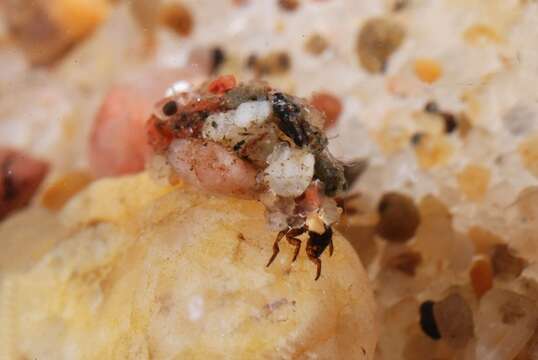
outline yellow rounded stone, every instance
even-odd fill
[[[269,268],[265,268],[276,234],[267,230],[262,207],[258,202],[210,196],[185,188],[157,191],[144,174],[138,176],[98,181],[73,198],[59,214],[69,235],[28,271],[9,274],[3,280],[0,295],[0,355],[9,358],[152,359],[372,359],[377,338],[374,299],[365,273],[352,247],[337,233],[334,238],[335,252],[331,258],[327,252],[321,257],[323,264],[321,279],[314,281],[315,267],[302,250],[296,262],[291,263],[292,247],[282,241],[280,254]],[[111,206],[123,216],[110,216]],[[141,196],[144,201],[130,201]]]
[[[431,84],[438,80],[442,76],[443,70],[442,72],[442,67],[439,62],[433,59],[427,58],[420,58],[415,60],[414,65],[414,69],[415,73],[420,80],[426,83]]]
[[[465,167],[457,176],[458,183],[461,190],[470,201],[479,201],[483,199],[488,189],[491,175],[489,169],[480,165],[470,164]]]

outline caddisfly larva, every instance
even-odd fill
[[[322,272],[320,257],[327,247],[333,253],[332,226],[339,218],[341,211],[334,198],[346,192],[362,172],[367,164],[363,161],[345,163],[334,158],[327,149],[328,140],[323,131],[324,115],[303,99],[289,95],[274,89],[265,83],[257,81],[237,84],[233,76],[222,76],[217,79],[203,85],[197,90],[168,97],[158,103],[156,111],[147,124],[149,142],[157,156],[162,156],[170,166],[174,175],[193,185],[210,192],[259,200],[265,207],[269,226],[278,233],[273,248],[273,253],[266,266],[271,264],[279,252],[279,242],[284,238],[295,247],[293,261],[298,257],[301,244],[300,236],[307,233],[306,255],[317,265],[316,281]]]

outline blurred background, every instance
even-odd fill
[[[56,212],[71,196],[99,177],[117,176],[142,171],[147,157],[144,124],[152,112],[155,102],[167,94],[184,91],[219,74],[234,74],[240,81],[259,77],[282,89],[309,99],[326,114],[332,152],[343,158],[367,157],[370,165],[354,192],[360,195],[349,201],[340,229],[352,243],[368,271],[377,295],[382,323],[378,359],[472,359],[537,359],[538,240],[535,235],[538,224],[538,97],[538,2],[530,0],[152,0],[0,0],[0,161],[20,162],[25,178],[19,185],[28,190],[20,199],[5,201],[0,208],[0,219],[29,204]],[[423,312],[445,299],[441,309],[443,341],[423,328]],[[517,322],[503,321],[496,309],[504,303],[517,304]],[[11,223],[0,230],[5,249],[20,247],[10,236],[21,226]],[[10,184],[9,171],[4,169],[2,190],[7,200]],[[6,250],[0,269],[11,261]]]

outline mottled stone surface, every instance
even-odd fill
[[[28,271],[12,271],[4,277],[0,294],[0,354],[8,358],[73,359],[157,359],[256,359],[260,358],[299,359],[316,357],[323,359],[372,359],[377,336],[374,300],[364,271],[352,247],[339,235],[335,236],[335,251],[332,257],[324,253],[321,279],[314,281],[315,267],[302,251],[297,261],[291,265],[292,246],[283,241],[280,254],[270,268],[264,267],[271,254],[274,234],[267,230],[262,207],[257,202],[207,196],[184,188],[161,188],[142,175],[96,182],[69,202],[59,215],[67,234]]]

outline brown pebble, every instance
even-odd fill
[[[161,24],[162,24],[181,36],[186,37],[190,35],[193,29],[194,25],[194,20],[190,10],[184,5],[180,3],[168,3],[163,5],[160,11],[160,20]]]
[[[281,9],[287,11],[293,11],[297,10],[300,4],[299,0],[278,0],[278,4]]]
[[[443,340],[448,342],[449,345],[455,348],[464,348],[474,335],[474,327],[473,314],[471,309],[463,297],[460,294],[452,293],[442,300],[434,304],[433,309],[435,320],[440,333]]]
[[[388,241],[395,242],[404,242],[414,237],[417,228],[420,222],[420,214],[412,198],[408,196],[399,193],[391,192],[384,195],[381,199],[378,205],[378,210],[380,218],[377,228],[377,233],[382,237]]]
[[[328,48],[329,44],[327,40],[322,36],[319,34],[315,33],[310,36],[305,43],[305,50],[311,54],[314,55],[319,55],[321,54]]]
[[[364,69],[371,73],[380,73],[385,71],[389,58],[400,46],[405,36],[405,31],[402,25],[395,21],[387,18],[380,17],[370,19],[362,26],[357,39],[357,52],[360,62]]]
[[[449,134],[456,130],[458,126],[458,122],[456,118],[453,114],[445,112],[441,114],[444,122],[445,132],[445,133]]]
[[[520,275],[524,269],[526,267],[527,263],[524,259],[517,256],[511,251],[506,244],[497,244],[493,249],[491,257],[491,261],[494,275],[503,279],[508,280],[514,279]]]
[[[473,263],[472,267],[470,271],[471,284],[477,298],[481,298],[486,292],[492,288],[493,282],[493,273],[492,269],[491,264],[488,259],[482,258],[477,258]]]
[[[312,95],[311,103],[315,108],[325,114],[326,120],[324,127],[326,129],[333,127],[336,123],[342,111],[342,106],[341,102],[338,97],[330,93],[326,92],[320,92]]]
[[[407,7],[408,7],[410,1],[408,0],[397,0],[393,2],[392,9],[394,12],[398,12],[403,10]]]

